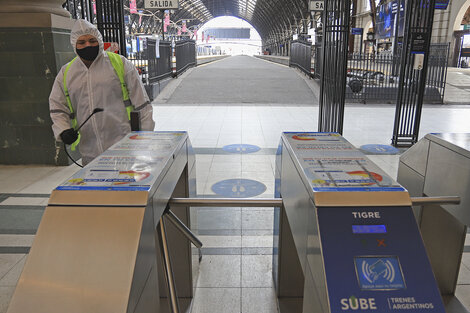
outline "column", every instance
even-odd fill
[[[2,88],[0,95],[0,164],[48,164],[65,165],[69,163],[60,146],[56,144],[51,127],[52,123],[49,114],[49,105],[48,100],[51,89],[56,76],[61,67],[74,57],[74,53],[70,43],[70,32],[73,21],[67,11],[62,8],[63,0],[41,0],[37,1],[13,0],[0,0],[0,84]]]

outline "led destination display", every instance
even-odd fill
[[[382,234],[387,233],[387,230],[385,225],[352,225],[352,232],[355,234]]]

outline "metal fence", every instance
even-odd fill
[[[292,41],[290,47],[289,66],[295,66],[308,75],[312,74],[311,73],[312,48],[311,42],[297,41]]]
[[[314,73],[313,77],[319,79],[321,74],[322,66],[322,48],[321,44],[319,44],[314,47],[314,55],[313,53],[312,59],[314,63]]]
[[[146,38],[144,42],[142,51],[131,53],[128,58],[136,67],[143,82],[149,92],[149,96],[152,98],[153,94],[151,86],[166,78],[172,77],[172,43],[169,41],[157,41],[156,39]],[[175,50],[177,70],[178,74],[183,72],[191,66],[196,65],[196,57],[195,42],[191,40],[184,41],[175,42]]]
[[[64,8],[70,12],[72,19],[84,19],[92,23],[96,21],[95,17],[93,1],[89,0],[66,0],[63,5]]]
[[[147,50],[149,77],[149,84],[152,84],[166,78],[171,76],[172,72],[171,65],[171,43],[168,41],[160,41],[158,45],[159,51],[159,58],[157,58],[156,50],[157,46],[157,41],[154,39],[147,39]]]
[[[128,58],[136,67],[142,80],[145,85],[151,85],[165,78],[170,77],[172,73],[171,64],[171,43],[167,41],[160,41],[157,48],[157,41],[156,39],[147,38],[143,50],[136,53],[131,54]],[[157,54],[157,49],[159,53]]]
[[[73,19],[84,19],[92,23],[96,24],[98,29],[102,35],[105,42],[117,42],[120,48],[119,53],[127,57],[125,38],[124,23],[124,11],[123,0],[98,0],[94,1],[88,0],[66,0],[62,6],[69,11]]]
[[[191,66],[196,66],[196,44],[194,40],[184,40],[176,42],[175,48],[176,62],[176,69],[178,75],[183,72]]]
[[[391,102],[396,100],[398,84],[398,76],[396,72],[396,68],[400,61],[400,56],[388,54],[377,55],[373,54],[363,54],[353,53],[348,55],[347,83],[346,94],[346,99],[350,100],[353,99],[365,103],[369,101],[386,101]]]
[[[399,84],[399,72],[401,60],[401,52],[396,55],[386,54],[381,55],[352,53],[348,57],[348,71],[346,97],[349,100],[355,100],[362,103],[384,101],[392,103],[396,102]],[[424,99],[427,103],[443,103],[447,72],[447,63],[449,48],[449,44],[434,44],[430,46],[430,51]]]

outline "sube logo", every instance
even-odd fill
[[[377,308],[375,301],[375,298],[356,298],[355,296],[351,296],[349,299],[345,298],[344,298],[340,300],[341,304],[341,309],[344,310],[376,310]]]

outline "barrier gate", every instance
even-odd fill
[[[172,313],[185,312],[193,296],[193,280],[197,275],[199,254],[193,254],[188,237],[198,247],[202,246],[187,228],[191,225],[190,207],[184,206],[173,207],[175,214],[168,210],[168,200],[172,197],[187,197],[195,194],[195,156],[186,132],[132,132],[55,189],[52,193],[19,281],[7,312],[64,313],[75,313],[161,312],[166,305],[159,300],[168,296]]]
[[[53,191],[7,313],[26,312],[94,312],[98,313],[139,312],[166,312],[165,304],[160,303],[160,298],[168,297],[170,312],[185,312],[190,308],[201,255],[191,248],[191,241],[198,249],[203,245],[190,230],[194,217],[189,210],[190,206],[234,206],[275,207],[273,262],[273,275],[281,312],[435,312],[446,312],[411,206],[420,203],[459,203],[457,197],[411,198],[406,190],[387,175],[337,133],[283,133],[276,158],[276,199],[208,199],[196,198],[195,156],[186,132],[132,132]]]
[[[276,190],[284,203],[275,213],[275,233],[273,256],[273,275],[281,312],[405,312],[445,312],[444,305],[411,207],[412,201],[407,191],[387,175],[340,135],[333,133],[283,133],[277,154],[276,169]]]

